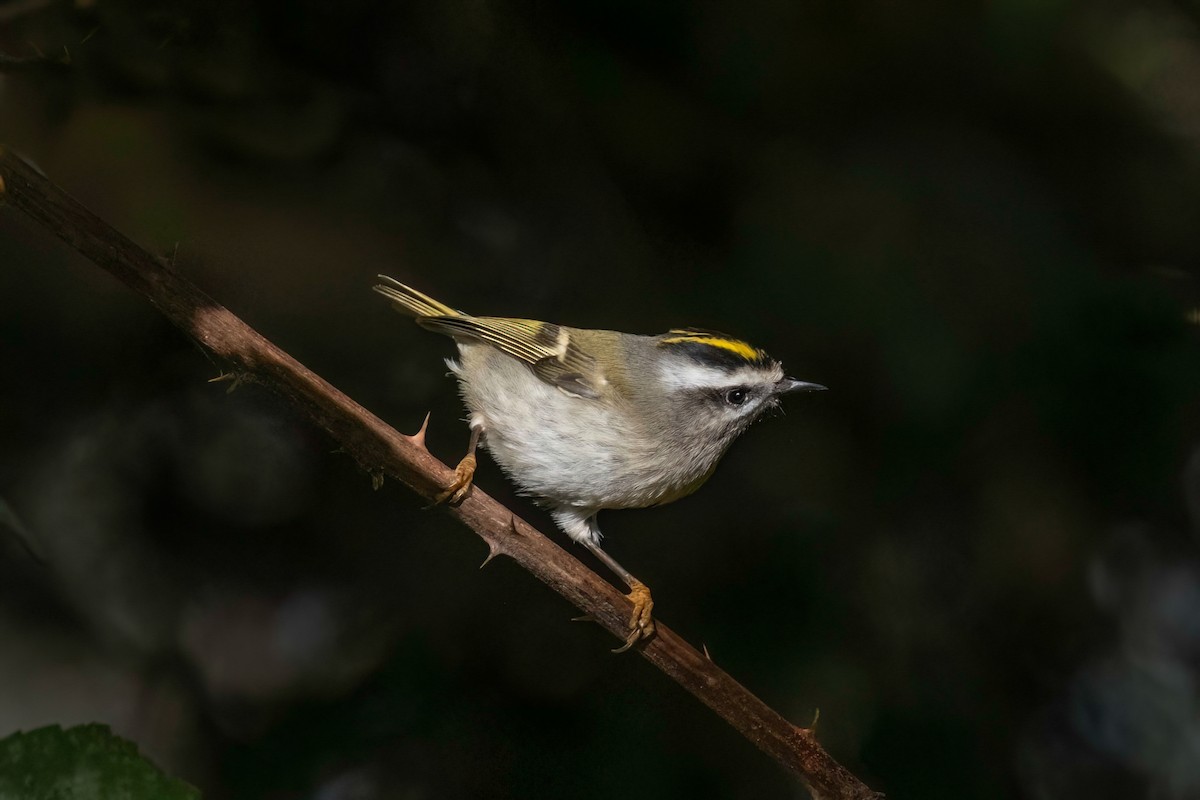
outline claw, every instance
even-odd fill
[[[652,616],[653,602],[650,591],[646,585],[635,579],[631,585],[631,590],[627,597],[633,605],[633,609],[629,626],[629,633],[623,646],[612,651],[616,653],[622,653],[628,650],[640,640],[652,637],[656,631]]]
[[[435,497],[431,507],[447,503],[451,505],[457,505],[465,499],[472,486],[472,481],[476,466],[476,457],[472,454],[468,454],[460,462],[456,468],[454,478],[449,486]]]

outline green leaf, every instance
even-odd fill
[[[112,734],[108,727],[100,724],[89,724],[64,730],[55,724],[26,733],[17,733],[0,740],[0,800],[200,800],[200,791],[182,781],[168,777],[138,753],[136,745]]]

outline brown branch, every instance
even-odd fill
[[[424,448],[424,429],[415,436],[403,436],[289,356],[186,280],[161,259],[154,257],[83,207],[22,159],[0,147],[0,200],[27,214],[79,252],[149,299],[166,317],[211,353],[231,363],[238,379],[251,379],[262,383],[300,407],[370,474],[389,474],[429,500],[450,480],[452,472]],[[643,656],[730,723],[742,735],[802,779],[817,800],[862,800],[879,797],[837,762],[817,743],[814,731],[791,724],[660,622],[654,638],[637,647]],[[460,506],[446,510],[482,537],[489,547],[489,556],[506,555],[622,640],[631,608],[624,596],[553,542],[476,487]]]

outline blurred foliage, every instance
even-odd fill
[[[254,0],[0,2],[0,51],[22,58],[68,49],[72,68],[0,75],[0,143],[20,149],[69,191],[365,406],[410,432],[432,408],[431,449],[453,461],[466,441],[461,409],[439,359],[450,349],[391,313],[368,288],[385,271],[463,309],[643,332],[695,324],[740,334],[783,360],[791,373],[832,387],[752,429],[697,496],[664,508],[604,515],[610,552],[652,585],[661,617],[797,723],[821,710],[820,738],[854,771],[893,798],[1194,798],[1200,790],[1200,553],[1200,329],[1200,12],[1189,2],[1108,0],[635,2],[472,0],[427,4]],[[608,658],[608,639],[504,560],[477,573],[484,546],[389,483],[380,493],[301,418],[253,386],[231,393],[205,382],[221,371],[138,299],[14,214],[0,208],[0,490],[45,566],[10,536],[0,545],[0,732],[100,719],[214,798],[802,796],[786,775],[636,658]],[[485,463],[479,484],[549,531],[552,525]]]
[[[0,797],[24,800],[189,800],[199,800],[199,792],[180,781],[168,777],[139,755],[136,745],[113,735],[104,725],[84,725],[65,730],[58,726],[51,726],[24,733],[15,733],[0,740]]]

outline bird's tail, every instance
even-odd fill
[[[396,309],[419,319],[429,317],[457,317],[466,315],[424,294],[385,275],[376,276],[383,282],[374,286],[374,290],[392,301]]]

